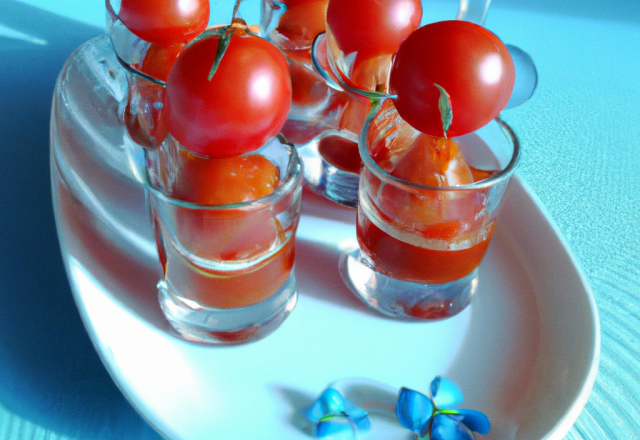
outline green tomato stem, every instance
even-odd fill
[[[208,76],[208,80],[211,81],[220,64],[221,61],[229,45],[232,36],[235,30],[235,28],[231,26],[227,26],[220,35],[217,47],[215,59],[211,69]]]
[[[447,132],[452,124],[453,114],[450,96],[449,95],[444,88],[437,84],[434,84],[438,89],[440,93],[439,101],[438,102],[438,106],[441,116],[442,125],[445,139],[447,137]]]

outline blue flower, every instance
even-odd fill
[[[442,440],[471,440],[475,439],[474,432],[485,434],[491,429],[489,419],[480,411],[461,409],[452,409],[463,401],[463,396],[459,388],[451,381],[443,377],[437,376],[431,383],[429,397],[419,392],[406,388],[400,390],[396,406],[396,414],[401,425],[417,434],[419,439]]]
[[[370,423],[367,412],[357,407],[343,397],[340,392],[333,388],[327,388],[321,395],[304,413],[306,417],[314,426],[314,434],[316,437],[349,438],[353,438],[356,430],[361,431],[367,431],[370,427]]]

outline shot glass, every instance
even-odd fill
[[[364,165],[361,171],[357,220],[357,236],[359,248],[343,254],[340,261],[340,272],[347,286],[369,306],[384,315],[400,319],[436,320],[452,316],[460,312],[469,304],[477,289],[478,281],[478,267],[486,251],[495,228],[500,202],[519,159],[519,145],[516,135],[500,118],[473,133],[453,139],[462,154],[473,177],[472,183],[447,187],[422,185],[394,177],[372,159],[372,153],[384,148],[392,152],[401,150],[420,136],[425,136],[406,124],[388,101],[367,120],[360,138],[359,150]]]
[[[402,34],[410,32],[413,25],[417,28],[421,15],[421,9],[413,9],[413,4],[401,5],[403,17],[398,23],[398,39],[369,32],[367,28],[356,26],[332,29],[328,19],[325,31],[315,37],[311,51],[311,56],[314,69],[332,89],[341,91],[344,101],[335,130],[341,133],[344,140],[359,136],[373,102],[390,97],[388,93],[389,76],[394,56],[402,40]],[[329,148],[320,148],[312,142],[301,147],[301,154],[309,158],[314,157],[322,166],[309,167],[306,172],[308,185],[327,198],[347,206],[356,207],[358,203],[358,195],[360,157],[356,146],[341,140],[330,139]],[[384,7],[373,13],[385,14]],[[395,16],[386,18],[392,21],[398,18]]]
[[[310,189],[334,202],[354,208],[357,204],[358,173],[360,165],[357,147],[357,139],[369,109],[369,100],[358,95],[351,95],[335,81],[326,79],[325,71],[316,69],[313,51],[317,34],[324,34],[326,9],[329,0],[311,0],[303,2],[287,0],[262,0],[261,23],[263,35],[283,51],[288,62],[292,80],[292,106],[282,133],[291,142],[295,144],[304,163],[304,182]]]
[[[165,82],[170,66],[166,67],[165,72],[150,72],[145,75],[144,70],[151,70],[144,65],[144,61],[160,58],[171,58],[175,60],[184,46],[180,45],[169,47],[150,45],[142,53],[140,63],[132,66],[127,70],[129,82],[129,91],[127,105],[124,111],[124,123],[127,133],[132,141],[144,148],[156,148],[163,143],[168,133],[164,100],[166,84]]]
[[[138,182],[143,183],[148,180],[147,175],[156,172],[148,164],[158,155],[157,151],[169,135],[164,102],[167,78],[171,67],[186,44],[180,43],[161,46],[146,41],[137,36],[124,25],[119,16],[120,0],[105,0],[107,29],[114,55],[126,77],[127,93],[118,110],[118,120],[124,128],[125,135],[123,144],[129,170]]]
[[[279,169],[280,182],[275,191],[264,197],[251,201],[232,204],[201,204],[185,201],[184,195],[197,191],[208,191],[193,185],[198,184],[198,173],[209,170],[209,159],[193,155],[170,138],[160,150],[175,149],[158,162],[158,167],[170,169],[156,174],[163,178],[163,185],[151,181],[146,185],[147,201],[153,225],[163,276],[158,285],[159,301],[165,316],[178,333],[186,339],[213,344],[236,344],[260,339],[278,328],[296,305],[297,291],[294,270],[294,240],[300,214],[302,166],[294,147],[275,138],[257,151],[249,154],[265,157]],[[233,181],[226,190],[233,191],[235,187]]]
[[[324,19],[328,0],[311,0],[302,2],[287,0],[262,0],[260,25],[262,34],[282,51],[288,61],[292,82],[292,105],[288,119],[283,129],[283,133],[287,139],[297,145],[305,144],[326,129],[336,127],[342,101],[340,97],[343,92],[331,88],[313,68],[311,56],[312,43],[316,34],[324,31]]]

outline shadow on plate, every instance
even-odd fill
[[[160,438],[134,411],[111,380],[89,340],[74,303],[60,255],[53,215],[49,177],[49,116],[55,80],[64,62],[76,47],[103,31],[12,0],[0,1],[0,25],[17,32],[14,37],[0,36],[0,102],[0,135],[3,141],[3,158],[0,162],[0,238],[2,253],[0,261],[0,390],[0,419],[16,423],[14,416],[56,434],[81,439],[131,438],[152,439]],[[40,433],[31,428],[23,431],[30,436]],[[7,420],[3,414],[7,409],[10,413]]]
[[[320,300],[332,302],[340,306],[349,308],[379,317],[381,316],[376,314],[361,301],[352,294],[343,281],[338,271],[338,264],[341,253],[338,249],[328,247],[321,244],[305,240],[298,240],[296,244],[296,274],[300,295],[307,295]]]
[[[526,419],[527,415],[523,413],[531,387],[535,385],[535,366],[538,361],[541,326],[536,294],[528,274],[510,245],[505,234],[498,227],[480,269],[478,291],[472,302],[471,320],[466,337],[450,371],[444,373],[464,390],[465,398],[464,407],[483,411],[489,418],[493,426],[486,439],[516,438],[517,426],[512,420]],[[509,252],[497,252],[498,248]]]
[[[315,397],[295,389],[279,386],[274,389],[278,393],[289,403],[291,411],[289,422],[300,431],[312,437],[312,427],[309,421],[305,417],[302,411],[312,405],[316,398]]]

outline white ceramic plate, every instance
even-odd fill
[[[256,343],[234,347],[211,347],[178,340],[160,312],[155,289],[158,273],[151,247],[119,247],[100,236],[91,218],[81,215],[81,207],[61,191],[53,191],[63,256],[79,310],[99,354],[117,385],[139,413],[164,436],[173,439],[303,439],[309,437],[298,411],[310,405],[329,383],[342,378],[363,377],[382,382],[396,389],[404,386],[426,392],[434,375],[444,375],[458,384],[467,397],[463,406],[485,412],[493,424],[487,439],[562,439],[582,410],[593,384],[597,370],[600,342],[598,315],[592,294],[567,245],[539,202],[517,176],[512,179],[487,256],[481,265],[479,290],[470,307],[456,317],[437,323],[406,323],[377,316],[357,300],[343,284],[337,269],[340,252],[355,241],[355,212],[327,202],[307,191],[304,195],[303,215],[298,233],[296,269],[300,294],[297,307],[277,332]],[[409,438],[409,433],[392,420],[375,418],[367,439]]]

